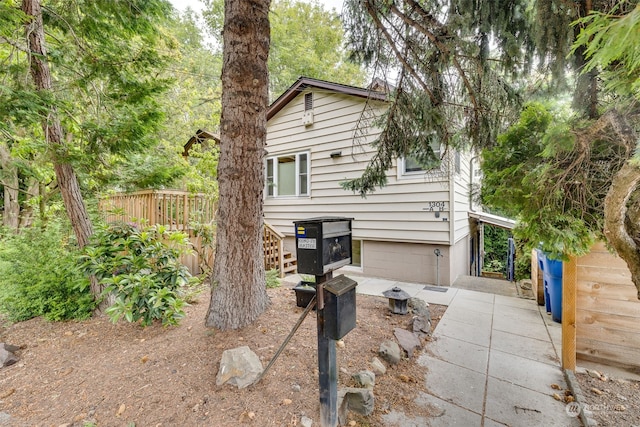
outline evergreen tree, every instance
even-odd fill
[[[141,1],[50,1],[44,6],[37,0],[8,0],[0,3],[0,36],[5,43],[0,50],[3,56],[0,70],[6,83],[0,89],[0,103],[6,118],[1,125],[4,143],[14,147],[16,141],[31,140],[54,166],[55,184],[59,189],[79,245],[84,247],[93,231],[82,193],[89,183],[80,181],[78,171],[95,175],[109,168],[108,158],[116,153],[123,154],[149,147],[151,140],[149,136],[157,127],[162,117],[156,98],[170,82],[160,74],[174,48],[172,38],[164,36],[160,24],[172,9],[165,0]]]
[[[309,2],[297,0],[279,0],[271,4],[270,15],[271,41],[268,63],[270,77],[269,86],[271,100],[275,99],[301,76],[330,81],[349,85],[362,86],[366,81],[366,74],[360,66],[348,60],[348,56],[343,47],[344,34],[339,16],[335,11],[327,11],[316,0]],[[221,44],[223,16],[223,0],[205,0],[206,8],[203,14],[214,38]]]
[[[270,0],[247,2],[243,0],[224,0],[224,15],[222,87],[222,108],[218,176],[220,196],[217,214],[216,255],[212,279],[212,295],[205,325],[226,329],[236,329],[249,325],[267,308],[268,304],[263,256],[263,199],[264,177],[263,167],[266,138],[266,115],[268,104],[268,75],[267,62],[270,41],[269,24],[269,12]]]

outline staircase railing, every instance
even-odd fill
[[[270,225],[265,220],[263,230],[263,246],[265,269],[267,270],[274,269],[278,269],[280,277],[284,277],[284,240],[285,236]]]

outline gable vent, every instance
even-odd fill
[[[306,92],[304,102],[305,100],[305,111],[309,111],[313,110],[313,93],[307,93]]]

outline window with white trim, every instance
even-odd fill
[[[309,152],[298,153],[269,157],[266,159],[266,193],[267,197],[296,197],[309,195]]]
[[[406,176],[422,174],[427,171],[439,168],[441,165],[441,149],[440,145],[436,142],[432,142],[431,147],[433,151],[435,156],[438,160],[434,161],[432,165],[426,166],[422,164],[417,160],[417,156],[413,156],[409,155],[399,159],[399,168],[401,175]]]

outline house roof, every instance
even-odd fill
[[[276,114],[302,91],[308,88],[316,88],[328,90],[334,92],[358,97],[367,98],[383,101],[387,100],[387,93],[378,90],[383,86],[379,84],[373,85],[369,88],[362,88],[325,81],[306,77],[300,77],[297,81],[275,100],[269,107],[267,111],[267,121]]]
[[[469,212],[469,217],[478,221],[503,228],[511,230],[515,227],[516,221],[511,219],[487,213],[481,212]]]
[[[183,151],[183,157],[188,157],[190,150],[194,143],[202,143],[206,140],[211,139],[219,143],[220,139],[219,135],[213,134],[204,130],[198,129],[196,132],[188,141],[184,146]]]

